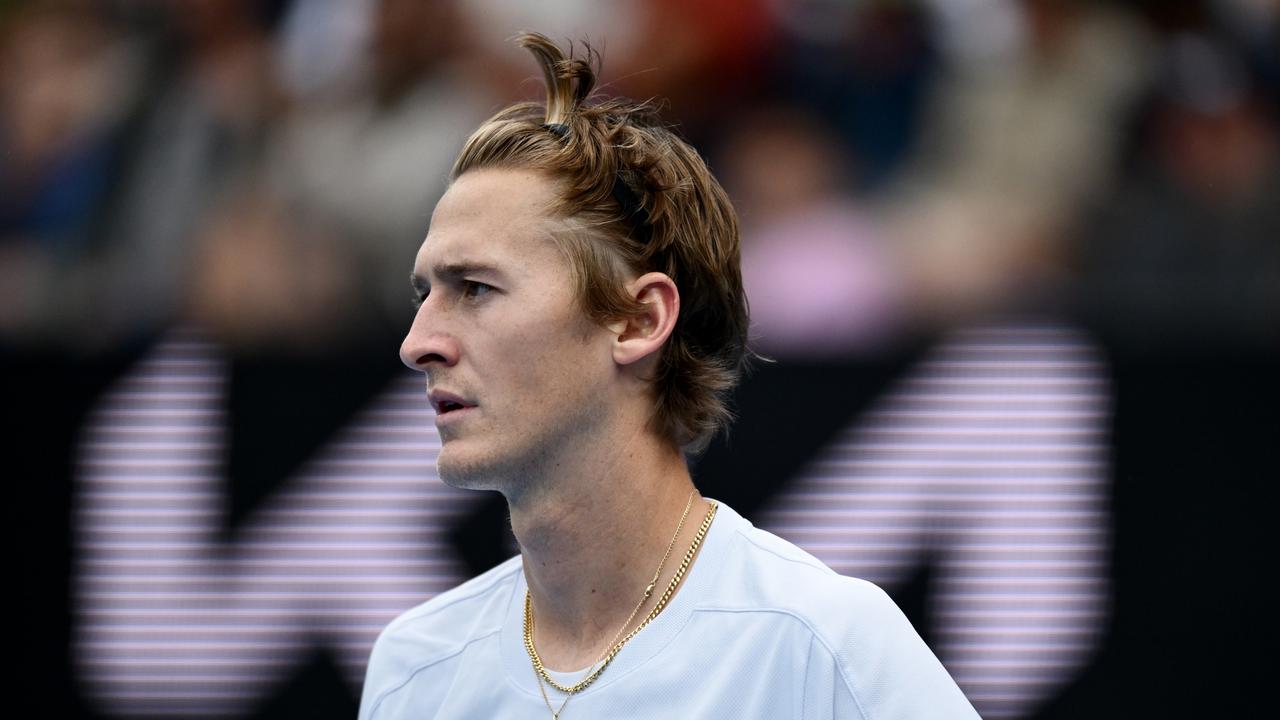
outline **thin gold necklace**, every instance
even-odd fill
[[[571,698],[591,685],[618,654],[624,645],[653,620],[666,606],[692,562],[709,528],[718,508],[716,503],[710,501],[710,507],[683,560],[665,591],[651,612],[635,629],[619,640],[621,634],[634,618],[640,608],[651,596],[661,572],[688,515],[693,495],[691,491],[682,517],[652,580],[646,588],[642,598],[601,656],[584,679],[573,686],[561,685],[549,675],[533,643],[533,626],[534,622],[530,593],[526,590],[524,626],[524,641],[538,681],[541,694],[553,720],[557,720]],[[543,683],[550,685],[567,696],[558,710],[553,708]]]
[[[591,683],[581,683],[568,693],[558,711],[553,707],[544,687],[544,678],[558,688],[562,687],[553,681],[543,667],[539,656],[533,643],[532,632],[533,619],[530,593],[526,589],[525,608],[525,644],[533,665],[543,699],[554,720],[558,718],[573,695]],[[650,583],[646,587],[644,594],[608,645],[604,654],[593,663],[588,674],[598,675],[604,668],[595,669],[605,657],[608,650],[618,643],[619,638],[651,594],[688,516],[696,489],[690,491],[681,518]]]
[[[695,489],[688,496],[681,518],[650,583],[646,587],[642,597],[606,647],[606,651],[618,642],[620,636],[650,596],[680,533],[689,513]],[[526,595],[526,633],[527,648],[531,649],[531,659],[538,658],[533,664],[540,692],[546,706],[551,713],[553,720],[557,720],[574,694],[568,693],[558,709],[554,708],[545,688],[544,677],[551,681],[543,666],[540,673],[540,661],[532,640],[532,612],[530,596],[527,590]],[[604,653],[590,666],[588,675],[595,671],[595,667],[606,657]]]

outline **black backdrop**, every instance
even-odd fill
[[[1099,653],[1035,718],[1250,717],[1263,714],[1275,643],[1273,599],[1267,581],[1275,565],[1270,541],[1280,464],[1280,350],[1128,349],[1122,338],[1101,337],[1114,396],[1110,437],[1113,610]],[[74,361],[60,354],[7,352],[2,361],[7,500],[5,534],[17,581],[10,583],[10,659],[18,667],[6,706],[19,717],[98,718],[80,693],[72,673],[70,625],[72,450],[80,425],[96,397],[147,348],[142,341],[131,352]],[[762,366],[745,382],[736,399],[740,417],[728,444],[718,441],[694,468],[699,487],[749,516],[785,484],[803,462],[929,346],[923,341],[888,359],[844,364]],[[232,368],[229,468],[232,525],[273,489],[399,369],[394,353],[363,353],[319,359],[239,359]],[[358,702],[326,653],[318,651],[258,713],[259,718],[352,718]],[[496,496],[452,532],[460,555],[477,572],[506,556],[505,511]],[[931,578],[927,568],[894,596],[927,639],[930,629],[920,608]],[[771,420],[791,407],[790,420],[784,427]],[[383,347],[395,348],[399,339],[388,337]]]

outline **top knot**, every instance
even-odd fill
[[[587,58],[575,58],[564,54],[563,50],[544,35],[532,32],[524,32],[517,36],[516,42],[534,55],[544,75],[547,93],[545,124],[549,126],[556,125],[566,125],[569,118],[583,103],[595,87],[597,72],[593,64],[599,65],[599,55],[591,46],[585,45]]]

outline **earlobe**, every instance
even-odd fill
[[[610,325],[610,329],[616,331],[613,352],[615,361],[622,365],[630,365],[657,353],[673,331],[680,305],[679,292],[671,278],[663,273],[651,272],[641,276],[628,283],[628,289],[634,299],[644,307],[643,312]]]

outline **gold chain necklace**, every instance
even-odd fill
[[[581,681],[572,686],[561,685],[549,675],[534,645],[533,638],[533,627],[534,621],[530,594],[526,589],[524,624],[524,643],[538,680],[540,692],[554,720],[558,719],[559,715],[572,697],[593,684],[621,650],[623,646],[633,638],[663,610],[673,595],[692,562],[715,516],[719,504],[710,501],[710,507],[681,564],[656,605],[640,624],[619,641],[618,637],[652,594],[658,578],[688,513],[693,493],[691,493],[681,520],[653,580],[646,588],[643,597],[599,660],[593,666],[593,670]],[[568,696],[558,711],[553,708],[545,690],[544,683],[550,685]]]
[[[690,491],[678,525],[667,546],[651,581],[647,586],[642,597],[606,647],[606,651],[618,642],[619,638],[651,594],[688,516],[696,489]],[[558,709],[554,708],[547,694],[543,677],[550,679],[548,674],[538,672],[539,665],[535,662],[534,667],[540,692],[546,706],[551,713],[553,720],[557,720],[573,695],[568,693]],[[527,590],[526,595],[526,614],[527,648],[532,647],[532,613],[530,596]],[[606,656],[603,654],[590,666],[588,674],[595,671],[596,666],[600,664]],[[535,647],[531,654],[531,659],[537,656]]]

